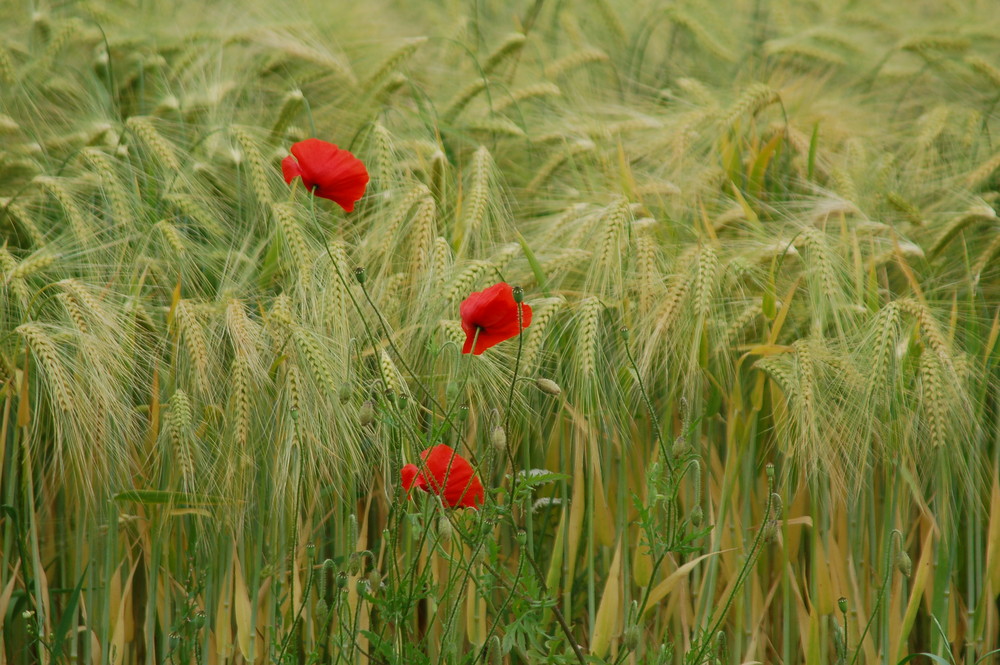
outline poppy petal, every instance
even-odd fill
[[[518,335],[530,325],[532,312],[529,305],[517,303],[513,297],[513,288],[509,285],[501,282],[488,288],[481,292],[474,292],[461,303],[460,310],[463,331],[467,334],[462,352],[477,355],[494,345]],[[520,321],[518,317],[518,305],[521,309]]]
[[[415,464],[408,464],[401,468],[401,479],[403,488],[409,491],[415,484],[419,475],[419,470]]]
[[[355,202],[363,196],[369,181],[369,176],[364,163],[347,150],[340,149],[334,144],[314,138],[310,138],[292,145],[290,150],[296,161],[297,172],[291,170],[292,176],[300,175],[307,188],[317,196],[334,201],[348,212],[353,211]],[[287,158],[282,164],[286,179],[290,183],[289,169],[293,167],[284,163],[291,158]]]
[[[286,156],[281,163],[283,176],[287,184],[290,184],[295,177],[301,176],[301,170],[297,161],[293,156]]]
[[[461,506],[475,507],[484,501],[484,491],[482,485],[470,463],[449,446],[440,444],[420,453],[430,475],[430,490],[440,495],[447,506],[452,507]]]

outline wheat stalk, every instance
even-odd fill
[[[493,52],[492,51],[482,65],[483,73],[488,74],[493,72],[505,61],[519,53],[523,47],[527,39],[525,35],[519,32],[515,32],[507,35]]]
[[[304,288],[308,289],[310,282],[307,266],[311,265],[309,251],[302,231],[299,225],[293,204],[287,203],[278,203],[271,206],[275,220],[276,220],[291,254],[295,269],[301,280]]]
[[[250,179],[254,195],[262,206],[269,206],[272,200],[270,179],[267,175],[269,171],[265,163],[264,158],[247,129],[243,127],[232,127],[231,131],[246,158],[249,165]]]
[[[74,234],[80,242],[85,242],[90,239],[92,231],[81,208],[76,203],[72,194],[65,187],[59,179],[44,175],[35,177],[35,182],[45,188],[59,203]]]
[[[195,377],[199,391],[204,395],[209,395],[211,387],[209,375],[210,355],[204,332],[195,312],[193,304],[186,300],[179,300],[174,313],[179,337],[183,340],[188,356],[193,363],[195,370]]]
[[[580,50],[563,57],[546,66],[545,71],[545,76],[550,79],[556,79],[577,68],[590,64],[603,62],[607,62],[609,58],[608,54],[602,50],[597,48],[592,47],[586,49]]]
[[[111,204],[113,216],[116,222],[130,227],[134,225],[134,220],[129,203],[129,197],[127,191],[117,175],[114,165],[110,157],[104,152],[96,148],[86,148],[81,152],[84,158],[100,176],[104,192]]]
[[[133,116],[126,120],[126,126],[159,161],[162,167],[168,172],[176,173],[181,171],[180,163],[176,155],[176,150],[157,130],[150,117]]]
[[[584,376],[593,377],[595,373],[597,364],[597,351],[600,317],[604,309],[603,303],[597,297],[589,297],[579,303],[578,322],[578,345],[581,371]]]
[[[501,112],[509,107],[531,99],[546,97],[557,97],[561,95],[561,90],[558,85],[550,82],[543,82],[529,85],[528,85],[513,91],[508,96],[502,97],[495,101],[492,109],[496,112]]]
[[[74,412],[74,399],[72,385],[69,374],[59,357],[58,344],[52,339],[41,325],[34,323],[26,323],[17,327],[14,332],[24,338],[31,348],[43,369],[47,379],[46,384],[54,399],[54,402],[62,413],[67,414]]]

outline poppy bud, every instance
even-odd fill
[[[623,338],[627,341],[630,337],[630,331],[628,327],[624,326],[623,326],[621,327],[620,327],[619,331]]]
[[[843,629],[839,623],[834,622],[834,631],[833,635],[834,639],[835,652],[838,657],[838,662],[842,662],[842,660],[846,654],[846,645],[844,639]]]
[[[691,524],[695,527],[699,527],[702,523],[703,519],[703,510],[700,505],[696,505],[692,510],[690,514],[690,520]]]
[[[518,544],[522,546],[526,543],[527,539],[527,535],[525,529],[519,529],[516,534],[516,540]]]
[[[347,571],[349,575],[354,576],[358,575],[361,571],[361,559],[358,553],[357,552],[350,554],[349,560],[348,567]]]
[[[524,292],[522,287],[518,285],[512,287],[512,296],[516,304],[517,303],[522,303],[524,298]]]
[[[677,437],[674,442],[671,449],[671,455],[676,458],[684,455],[688,448],[686,437],[682,435]]]
[[[437,526],[438,535],[441,541],[445,543],[450,542],[453,534],[453,528],[447,515],[441,515],[438,521]]]
[[[632,624],[625,628],[623,639],[623,646],[629,651],[633,651],[638,647],[639,641],[639,629],[637,625]]]
[[[910,577],[912,570],[912,561],[906,550],[900,550],[896,557],[895,564],[898,570],[906,577]]]
[[[769,520],[764,527],[764,541],[770,543],[776,541],[778,533],[778,522],[775,520]]]
[[[310,543],[306,545],[306,551],[307,559],[311,561],[315,558],[315,550],[316,548],[314,543]]]
[[[352,394],[352,390],[350,384],[345,384],[340,387],[339,392],[339,400],[341,404],[345,404],[350,401]]]
[[[837,600],[839,609],[842,614],[846,614],[848,611],[848,599],[845,597],[841,597]]]
[[[344,571],[340,571],[337,575],[336,580],[337,587],[342,590],[346,589],[348,582],[348,575]]]
[[[506,450],[507,440],[505,430],[499,425],[492,428],[491,435],[491,444],[498,453],[502,453]]]
[[[373,569],[369,573],[367,577],[367,581],[369,586],[370,593],[373,593],[380,588],[382,579],[380,574],[377,570]]]
[[[364,267],[357,267],[354,271],[355,278],[360,284],[364,284],[366,280],[366,272]]]
[[[363,428],[370,425],[374,422],[375,416],[372,400],[366,400],[359,409],[358,416],[359,422]]]
[[[316,604],[316,614],[320,616],[324,616],[328,611],[328,607],[325,599],[320,597]]]
[[[461,405],[458,410],[457,417],[458,422],[464,422],[468,419],[469,411],[469,407],[466,405]]]
[[[494,635],[490,638],[487,649],[489,665],[502,665],[503,654],[501,642],[499,636]]]
[[[773,463],[768,463],[765,468],[767,477],[769,481],[773,481],[775,472]]]
[[[771,518],[775,520],[780,520],[782,516],[783,508],[781,497],[777,493],[773,493],[770,495],[771,507]]]
[[[535,381],[536,387],[544,393],[554,396],[559,396],[561,393],[561,388],[558,384],[551,380],[546,378],[538,377]]]
[[[205,625],[206,615],[204,611],[198,611],[195,615],[192,624],[195,629],[200,629]]]

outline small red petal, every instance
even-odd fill
[[[530,306],[521,303],[521,320],[518,319],[518,303],[514,300],[512,287],[505,283],[499,283],[481,292],[475,292],[462,302],[460,309],[463,329],[467,336],[462,352],[478,355],[488,348],[516,336],[530,325],[532,312]],[[471,348],[475,338],[475,349]]]
[[[482,485],[470,463],[463,457],[455,452],[450,446],[440,444],[422,452],[420,456],[424,459],[427,470],[431,475],[430,490],[442,496],[444,503],[451,507],[461,506],[474,507],[484,501],[484,491]]]
[[[334,201],[348,212],[353,211],[354,205],[364,194],[369,180],[369,175],[362,161],[346,150],[339,149],[336,145],[319,139],[312,138],[294,144],[291,148],[292,155],[297,159],[303,181],[316,196]]]
[[[289,185],[295,177],[301,176],[301,170],[297,161],[293,156],[287,156],[282,161],[281,165],[284,178]]]

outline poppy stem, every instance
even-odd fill
[[[662,439],[659,419],[657,417],[651,401],[646,390],[638,368],[631,351],[628,341],[628,328],[623,327],[621,331],[623,334],[623,346],[639,387],[640,393],[651,418],[654,430],[653,435],[653,444],[659,444],[661,454],[668,469],[672,472],[673,469],[667,449]]]
[[[455,431],[463,447],[467,451],[472,462],[478,466],[479,462],[472,447],[465,438],[450,416],[450,410],[446,410],[425,385],[418,378],[394,342],[387,323],[368,292],[365,284],[361,282],[361,290],[367,301],[374,311],[389,345],[396,357],[403,366],[408,376],[420,389],[433,406],[443,414],[445,423]]]

